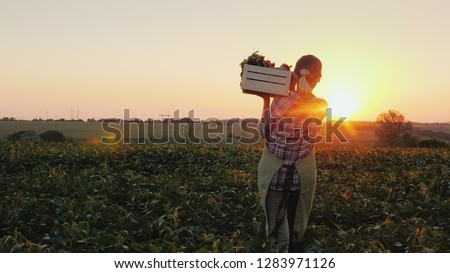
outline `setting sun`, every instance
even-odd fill
[[[333,118],[337,118],[344,117],[351,118],[358,108],[357,104],[351,95],[345,92],[339,90],[335,90],[331,95],[331,96],[327,98],[328,106],[328,107],[332,109],[332,112]]]

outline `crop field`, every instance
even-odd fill
[[[0,121],[0,141],[6,140],[8,135],[12,134],[19,131],[31,130],[39,134],[49,130],[56,130],[61,132],[68,138],[80,143],[99,142],[102,137],[107,137],[110,135],[104,130],[101,122],[40,121],[38,122],[30,121]],[[140,129],[136,123],[112,124],[108,127],[117,129],[123,133],[121,137],[125,137],[125,131],[128,131],[127,137],[136,141],[136,139],[147,139],[178,136],[182,137],[186,137],[186,124],[182,124],[178,126],[163,124],[160,121],[153,124],[143,123]],[[199,138],[211,138],[220,137],[225,140],[221,142],[230,142],[230,138],[236,138],[252,134],[260,137],[256,130],[256,124],[248,126],[239,126],[239,124],[214,126],[206,124],[198,124],[194,126],[194,135]],[[355,146],[372,146],[376,141],[374,130],[374,126],[367,122],[350,123],[344,122],[340,129],[349,143]],[[450,125],[444,124],[443,128],[450,129]],[[324,129],[319,133],[324,136]],[[434,130],[433,126],[430,130]],[[334,139],[335,144],[337,139]]]
[[[122,141],[126,138],[131,142],[136,142],[141,139],[150,142],[166,138],[185,138],[188,133],[187,124],[170,124],[157,121],[153,123],[145,122],[138,124],[134,122],[126,123],[112,123],[106,126],[100,122],[54,121],[0,121],[0,141],[6,140],[7,136],[19,131],[31,130],[38,134],[40,134],[48,130],[57,130],[64,134],[64,136],[78,143],[98,143],[104,137],[109,137],[111,128],[118,129],[113,132],[121,132]],[[255,123],[242,126],[236,123],[228,125],[223,120],[222,123],[216,126],[206,123],[200,124],[196,124],[192,132],[195,137],[201,139],[209,139],[220,138],[222,143],[239,143],[238,138],[242,137],[259,138],[259,134],[256,129],[257,125]],[[375,134],[376,126],[375,122],[353,121],[346,121],[338,128],[347,141],[341,142],[335,136],[329,141],[322,140],[319,144],[322,146],[341,145],[362,147],[360,146],[375,146],[377,139]],[[450,123],[414,123],[414,134],[420,138],[437,137],[450,143]],[[323,126],[318,135],[326,136],[326,126]],[[255,139],[254,143],[260,143]]]
[[[189,252],[274,252],[273,244],[265,240],[264,219],[257,192],[257,165],[262,151],[260,146],[230,145],[94,145],[78,143],[64,143],[2,142],[0,146],[0,252]],[[305,242],[307,252],[450,252],[450,154],[448,149],[412,148],[408,149],[354,148],[317,148],[318,179],[316,195]]]

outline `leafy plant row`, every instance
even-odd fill
[[[264,219],[257,192],[256,171],[262,149],[246,146],[192,145],[95,145],[68,143],[0,143],[0,252],[253,252],[274,251],[272,244],[265,242]],[[318,177],[316,196],[305,243],[308,251],[317,252],[448,252],[450,248],[449,223],[450,208],[449,149],[330,149],[322,148],[317,151]]]

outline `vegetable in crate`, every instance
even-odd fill
[[[243,68],[245,64],[258,66],[265,67],[273,68],[275,67],[275,63],[273,63],[269,60],[265,60],[265,56],[261,55],[258,52],[260,51],[255,51],[246,59],[243,60],[240,64],[241,69],[241,73],[240,76],[242,76],[243,72]]]

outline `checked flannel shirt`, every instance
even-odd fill
[[[266,145],[273,154],[282,161],[283,165],[273,176],[270,185],[268,189],[282,191],[286,187],[291,190],[300,190],[300,178],[298,173],[295,169],[295,163],[309,153],[314,146],[314,138],[320,129],[321,121],[325,115],[327,104],[325,100],[313,96],[309,99],[300,98],[297,92],[290,92],[287,97],[277,96],[273,99],[269,110],[265,112],[259,123],[259,128],[261,136],[265,139]],[[308,119],[315,116],[314,120]]]

